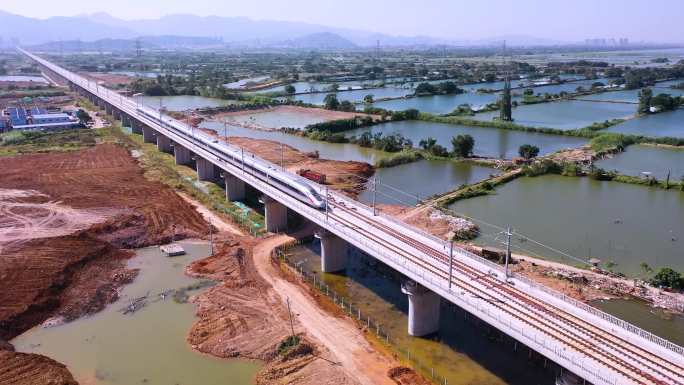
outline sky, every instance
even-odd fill
[[[105,12],[123,19],[157,18],[167,14],[183,14],[230,16],[240,16],[257,19],[299,21],[330,26],[351,28],[397,35],[417,35],[470,40],[511,35],[523,35],[572,42],[596,37],[613,38],[626,37],[633,41],[666,42],[682,42],[684,38],[684,0],[422,0],[175,0],[32,0],[0,0],[0,10],[32,17],[71,16],[84,13]]]

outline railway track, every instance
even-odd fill
[[[480,287],[455,276],[451,278],[458,288],[467,292],[471,295],[482,298],[495,307],[552,337],[557,339],[581,353],[589,351],[594,353],[588,356],[639,384],[684,384],[684,367],[657,356],[613,334],[608,337],[606,331],[595,326],[555,306],[545,303],[466,264],[455,260],[454,268],[473,282],[478,282]],[[330,205],[341,210],[395,238],[399,239],[412,248],[448,266],[449,256],[400,232],[387,225],[371,219],[333,200]],[[338,215],[332,214],[333,218],[358,231],[362,231],[368,237],[446,280],[448,276],[446,271],[415,256]],[[637,367],[647,363],[647,371]],[[504,296],[506,302],[490,292]]]

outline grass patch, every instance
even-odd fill
[[[375,162],[375,168],[382,168],[391,167],[403,164],[411,163],[420,160],[424,158],[421,152],[413,150],[402,150],[401,152],[390,155],[382,158]]]
[[[6,133],[0,135],[0,156],[8,156],[26,154],[75,151],[94,146],[107,132],[102,130],[80,129],[70,129],[68,130],[43,132],[39,131],[13,131]]]
[[[277,354],[283,356],[284,356],[290,351],[294,348],[298,346],[301,340],[299,336],[295,335],[296,336],[287,336],[284,340],[280,342],[277,348]]]

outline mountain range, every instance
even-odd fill
[[[562,42],[521,36],[473,41],[460,41],[424,36],[397,36],[353,29],[333,27],[301,22],[265,20],[254,20],[242,17],[200,16],[190,15],[169,15],[156,19],[125,20],[116,18],[106,13],[97,13],[66,17],[61,16],[44,19],[36,19],[0,11],[0,36],[8,40],[17,38],[22,45],[33,45],[59,41],[81,41],[85,42],[106,39],[135,39],[139,37],[167,36],[209,38],[213,41],[222,40],[226,45],[260,47],[275,47],[339,49],[349,49],[359,47],[373,47],[379,41],[382,46],[487,45],[498,44],[504,39],[508,40],[510,45],[548,45],[563,44]]]

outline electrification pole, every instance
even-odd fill
[[[507,248],[505,260],[505,280],[508,281],[509,275],[509,262],[511,254],[511,235],[512,235],[511,231],[510,226],[508,226],[505,234],[507,237]]]

